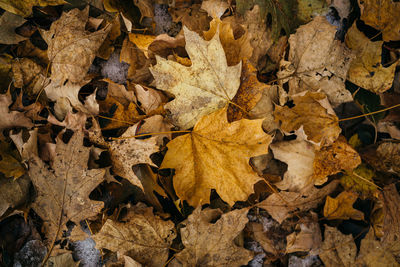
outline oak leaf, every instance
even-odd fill
[[[157,64],[149,69],[155,78],[155,84],[158,89],[169,92],[175,95],[175,99],[165,105],[165,109],[170,110],[172,122],[183,129],[191,128],[203,116],[209,114],[217,109],[222,107],[234,97],[240,85],[240,80],[241,64],[228,67],[225,54],[219,38],[219,34],[217,32],[210,41],[206,41],[197,34],[184,27],[184,31],[186,43],[185,47],[192,62],[192,67],[186,67],[176,62],[156,56]]]
[[[146,207],[143,203],[139,203],[135,206],[131,207],[126,215],[121,222],[108,219],[97,234],[93,236],[97,248],[103,248],[126,255],[145,266],[164,266],[168,258],[169,249],[176,236],[173,221],[163,221],[160,217],[153,214],[152,208]]]
[[[250,194],[254,192],[253,185],[261,179],[252,169],[249,163],[250,157],[268,153],[268,146],[272,138],[263,132],[261,125],[263,120],[248,120],[244,119],[229,124],[226,117],[227,108],[223,108],[209,115],[202,117],[195,126],[191,133],[176,138],[167,144],[168,150],[160,168],[172,168],[176,170],[173,182],[176,193],[181,200],[185,200],[191,205],[195,207],[209,202],[211,188],[215,189],[219,196],[231,206],[236,201],[245,201]]]
[[[46,235],[49,239],[58,238],[62,232],[66,228],[65,224],[69,221],[79,224],[81,220],[97,215],[103,207],[103,202],[89,200],[89,194],[104,180],[105,169],[87,169],[87,163],[89,158],[90,148],[83,146],[83,133],[77,130],[66,145],[59,136],[56,144],[55,155],[51,162],[50,168],[38,156],[33,156],[29,162],[29,174],[35,187],[37,192],[37,196],[32,206],[36,213],[43,219]]]
[[[389,66],[382,65],[382,49],[383,41],[375,41],[373,42],[360,31],[357,28],[356,24],[354,24],[348,31],[346,35],[346,45],[357,53],[357,57],[351,62],[348,74],[348,80],[353,83],[365,89],[375,93],[382,93],[391,88],[394,78],[395,71],[397,63],[392,64]]]
[[[325,217],[329,220],[341,219],[348,220],[346,219],[363,220],[365,215],[360,211],[353,208],[353,204],[357,199],[358,195],[352,192],[343,191],[335,198],[331,198],[329,195],[326,200],[323,213]]]
[[[181,228],[181,234],[182,242],[185,247],[185,249],[175,255],[176,259],[180,261],[184,266],[237,266],[246,265],[253,256],[252,252],[236,245],[233,241],[243,229],[248,221],[247,215],[248,209],[235,210],[222,215],[215,223],[212,223],[213,216],[210,216],[210,210],[201,211],[201,207],[197,207],[188,218],[185,227]]]
[[[281,129],[286,133],[294,131],[297,136],[318,146],[329,146],[338,138],[341,131],[338,119],[326,98],[326,96],[322,93],[307,92],[303,95],[292,96],[295,106],[291,108],[287,107],[276,106],[274,111],[275,121],[282,121]]]

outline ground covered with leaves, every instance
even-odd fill
[[[177,0],[173,1],[153,0],[0,0],[0,266],[7,266],[379,266],[400,266],[400,201],[399,188],[400,164],[400,64],[400,2],[389,0],[338,1],[312,0]]]

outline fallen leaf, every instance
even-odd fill
[[[14,79],[14,86],[18,88],[23,88],[24,92],[31,96],[39,93],[42,88],[46,85],[45,69],[34,61],[28,58],[22,58],[13,61],[12,66],[13,75]]]
[[[398,15],[400,12],[400,3],[390,0],[367,0],[365,1],[358,1],[360,9],[361,15],[360,19],[370,26],[382,32],[382,37],[384,41],[396,41],[400,40],[400,18]]]
[[[332,267],[339,266],[350,267],[355,266],[355,264],[357,253],[357,248],[353,240],[352,235],[345,235],[335,228],[325,225],[324,241],[321,248],[321,252],[319,255],[326,267]]]
[[[400,196],[397,189],[395,184],[390,184],[392,185],[385,186],[383,190],[382,196],[384,204],[383,209],[384,218],[383,223],[383,235],[381,239],[382,246],[386,249],[390,251],[395,255],[399,255],[400,251],[400,245],[398,241],[400,237],[400,220],[398,215],[400,211]]]
[[[313,187],[304,193],[290,192],[284,192],[274,193],[267,198],[263,201],[257,204],[257,206],[267,211],[271,215],[273,219],[280,223],[281,223],[286,219],[292,216],[297,211],[306,211],[316,207],[321,203],[322,203],[326,196],[334,191],[338,185],[338,181],[332,181],[332,182],[320,189]]]
[[[169,249],[176,236],[173,221],[164,221],[159,217],[154,215],[151,207],[146,207],[143,203],[139,203],[135,206],[131,207],[128,211],[127,215],[123,218],[122,222],[107,220],[98,233],[93,236],[97,248],[104,248],[113,251],[117,251],[133,259],[146,266],[162,266],[167,262]]]
[[[36,128],[30,131],[29,132],[29,136],[27,139],[25,134],[23,139],[23,132],[21,131],[17,134],[10,134],[10,137],[13,141],[18,150],[23,162],[24,162],[30,159],[33,155],[38,156],[38,136],[37,138],[38,129]]]
[[[368,162],[375,168],[380,171],[397,174],[398,176],[400,173],[400,143],[392,142],[384,142],[379,144],[372,158]]]
[[[161,104],[167,101],[167,99],[161,92],[148,87],[144,87],[138,84],[134,86],[133,91],[134,91],[137,98],[140,103],[140,106],[146,114],[148,114],[152,111],[155,110],[160,107]]]
[[[281,61],[280,70],[277,75],[281,80],[281,84],[289,81],[289,95],[295,95],[301,92],[308,91],[316,92],[321,91],[325,93],[333,107],[336,107],[342,103],[349,102],[353,100],[351,93],[345,87],[346,76],[350,66],[351,61],[354,57],[353,52],[338,40],[335,39],[336,27],[332,25],[322,16],[318,16],[309,23],[298,28],[295,34],[290,35],[289,42],[290,48],[288,61]]]
[[[146,67],[146,62],[148,62],[148,60],[145,55],[134,43],[129,40],[129,36],[123,41],[122,48],[120,54],[120,62],[124,61],[130,65],[128,70],[127,79],[130,80],[134,79],[135,75],[142,69]],[[147,71],[149,72],[148,68]]]
[[[134,0],[133,3],[139,8],[141,15],[141,20],[145,17],[153,18],[154,16],[154,0]]]
[[[229,4],[226,2],[222,0],[206,0],[202,2],[201,9],[207,11],[208,15],[214,18],[215,19],[219,19],[225,12],[229,7]]]
[[[279,251],[276,246],[273,238],[269,236],[267,232],[265,230],[262,224],[253,222],[249,222],[246,226],[247,229],[252,232],[255,241],[256,241],[262,246],[263,250],[269,253],[276,255],[280,252]]]
[[[357,53],[357,57],[351,62],[347,77],[349,81],[365,89],[375,93],[382,93],[391,88],[393,82],[396,65],[395,63],[389,66],[382,66],[382,49],[383,41],[377,41],[373,42],[357,29],[356,23],[354,24],[348,31],[346,35],[346,45]]]
[[[52,6],[65,4],[68,3],[63,0],[15,0],[11,1],[7,0],[0,0],[0,7],[5,10],[12,13],[19,15],[23,17],[28,17],[32,12],[33,5],[34,6],[48,6],[48,5]]]
[[[114,173],[126,179],[143,190],[144,190],[141,182],[134,172],[132,168],[135,165],[142,163],[146,163],[154,166],[154,163],[150,160],[150,155],[159,151],[158,147],[156,144],[156,138],[154,137],[144,140],[133,138],[132,137],[136,135],[138,124],[129,127],[121,137],[117,140],[110,142],[109,149],[113,165],[113,169]]]
[[[96,56],[101,58],[105,60],[109,60],[111,56],[115,51],[115,49],[114,45],[117,38],[121,35],[121,31],[120,16],[116,15],[112,20],[107,20],[111,25],[110,24],[110,29],[107,35],[101,45],[97,50],[96,52]]]
[[[358,199],[358,195],[352,192],[343,191],[335,198],[331,198],[329,195],[326,200],[323,213],[325,218],[329,220],[343,219],[345,220],[349,219],[360,220],[364,220],[364,214],[360,211],[353,208],[353,204]]]
[[[126,107],[132,102],[136,102],[136,98],[134,92],[130,90],[128,91],[125,86],[126,85],[116,83],[110,80],[110,79],[106,79],[104,80],[108,83],[108,87],[107,96],[110,96],[121,104]]]
[[[48,117],[48,122],[54,125],[56,125],[61,126],[74,131],[81,131],[85,129],[85,125],[87,118],[86,114],[85,114],[81,112],[74,113],[70,112],[65,117],[63,121],[59,121],[58,119],[51,114]]]
[[[20,26],[26,22],[26,20],[19,16],[12,13],[6,11],[3,14],[0,18],[0,43],[3,44],[16,44],[22,41],[27,39],[28,38],[17,34],[15,31],[16,28]],[[2,3],[2,1],[1,0],[0,3],[0,7]]]
[[[156,37],[152,35],[148,35],[133,33],[129,33],[129,40],[137,46],[137,47],[143,51],[144,55],[148,58],[148,49],[149,45],[153,42]]]
[[[170,141],[172,137],[171,127],[172,129],[173,125],[166,121],[165,120],[161,115],[155,115],[145,119],[138,132],[138,134],[154,133],[154,136],[156,140],[157,145],[163,145],[164,141],[163,143],[164,138],[168,138]],[[159,134],[159,133],[163,133],[164,134]]]
[[[276,121],[282,121],[281,128],[286,134],[294,131],[297,136],[314,144],[321,147],[331,145],[339,136],[341,129],[339,126],[337,117],[327,101],[326,96],[322,93],[306,92],[305,94],[292,97],[295,105],[293,108],[277,106],[275,108],[274,115]]]
[[[209,28],[210,17],[208,17],[207,13],[201,10],[201,5],[197,4],[194,4],[189,7],[183,8],[169,8],[169,12],[172,18],[173,22],[180,23],[186,27],[191,31],[193,31],[199,34],[203,34],[201,33]]]
[[[29,128],[33,126],[33,124],[30,119],[25,116],[24,113],[16,111],[11,111],[10,112],[9,107],[12,103],[11,97],[8,92],[5,94],[0,94],[0,114],[2,114],[0,120],[0,129],[3,129],[17,127],[24,127]]]
[[[73,258],[72,253],[66,253],[50,257],[44,266],[45,267],[59,267],[64,266],[77,267],[79,266],[79,262],[75,262]]]
[[[304,140],[292,140],[290,141],[284,141],[271,144],[270,147],[274,155],[274,158],[286,163],[288,167],[285,173],[282,181],[275,184],[279,189],[297,192],[301,192],[319,181],[313,179],[313,174],[314,170],[313,165],[315,155],[314,146]]]
[[[135,105],[132,101],[128,106],[124,106],[111,96],[107,96],[106,100],[102,101],[99,101],[100,107],[100,112],[101,116],[99,120],[102,126],[102,130],[107,130],[114,129],[131,126],[141,120],[143,118],[139,114],[136,108],[136,103]]]
[[[231,206],[236,201],[245,201],[250,194],[254,192],[253,185],[261,179],[252,169],[249,163],[250,157],[268,153],[268,146],[272,138],[263,132],[261,126],[263,120],[248,120],[244,119],[228,124],[226,116],[227,109],[223,108],[209,115],[202,117],[195,126],[191,133],[176,138],[167,144],[168,149],[160,168],[172,168],[176,170],[173,182],[177,196],[182,200],[186,200],[190,205],[195,207],[209,202],[211,188],[215,189],[219,196]]]
[[[219,34],[216,34],[211,41],[205,41],[197,34],[184,27],[184,31],[186,43],[186,49],[192,62],[192,67],[186,67],[178,63],[156,56],[158,64],[150,68],[155,80],[155,84],[158,89],[169,92],[175,95],[175,99],[165,105],[165,109],[170,110],[172,122],[183,129],[191,128],[203,116],[209,114],[217,109],[222,107],[234,97],[240,85],[240,80],[241,64],[234,66],[228,67],[224,51],[219,39]]]
[[[43,219],[45,228],[44,232],[49,240],[58,239],[66,227],[66,223],[70,220],[79,225],[81,220],[97,215],[103,207],[103,202],[90,200],[89,195],[103,180],[105,169],[87,169],[87,164],[89,157],[90,148],[83,147],[83,133],[77,130],[66,145],[59,136],[56,144],[55,155],[51,162],[50,168],[41,159],[36,156],[32,157],[29,162],[29,174],[36,189],[37,195],[32,207],[37,214]]]
[[[1,173],[0,176],[0,219],[7,210],[11,208],[15,208],[29,201],[30,191],[29,193],[31,183],[28,175],[25,175],[16,180],[10,179],[5,178]]]
[[[16,179],[20,177],[25,173],[25,169],[17,158],[18,154],[15,149],[12,149],[11,145],[7,141],[3,135],[0,135],[0,172],[4,174],[7,178],[12,178]]]
[[[182,242],[185,247],[185,249],[175,255],[175,258],[181,262],[185,266],[238,266],[245,265],[253,258],[253,253],[235,244],[234,240],[244,228],[248,220],[247,215],[248,209],[235,210],[222,215],[215,223],[212,223],[208,215],[203,215],[204,211],[201,211],[201,207],[197,207],[188,218],[185,227],[181,228],[181,234]]]
[[[243,65],[241,77],[241,83],[237,93],[231,101],[237,105],[230,104],[228,108],[228,121],[232,122],[244,118],[248,117],[249,112],[253,109],[260,100],[265,90],[268,90],[272,86],[259,82],[257,78],[257,70],[246,60]]]
[[[373,177],[375,176],[374,171],[368,168],[365,164],[361,164],[360,166],[352,171],[346,172],[344,176],[340,180],[341,185],[343,186],[346,191],[352,191],[358,193],[363,200],[370,197],[376,197],[378,192],[378,187],[374,183]]]
[[[326,182],[329,175],[333,175],[342,171],[345,170],[350,172],[354,169],[361,164],[361,159],[357,152],[348,144],[346,140],[343,136],[339,136],[339,137],[332,145],[327,147],[323,147],[319,150],[315,152],[315,156],[313,166],[314,169],[313,176],[316,185],[320,185]]]

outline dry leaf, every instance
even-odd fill
[[[116,83],[108,79],[103,80],[108,83],[108,87],[107,96],[111,96],[112,97],[124,106],[127,107],[132,102],[136,102],[136,100],[135,93],[132,91],[128,91],[125,86],[126,85]]]
[[[318,151],[315,152],[315,156],[313,165],[314,169],[313,176],[316,185],[320,185],[326,182],[328,176],[341,172],[342,170],[351,171],[361,164],[361,159],[357,152],[349,145],[344,137],[340,136],[332,145],[327,147],[323,147]]]
[[[23,88],[25,92],[29,95],[34,95],[40,92],[44,85],[46,85],[45,80],[46,79],[45,75],[45,71],[43,67],[39,65],[34,61],[28,58],[21,58],[13,61],[12,66],[13,76],[15,80],[14,83],[15,87],[19,88]]]
[[[16,180],[6,178],[0,174],[0,217],[10,208],[15,208],[25,203],[29,200],[29,192],[31,184],[29,176],[25,175]]]
[[[147,87],[144,88],[143,86],[136,84],[138,85],[135,85],[133,90],[135,93],[137,98],[140,103],[140,106],[146,114],[148,114],[152,111],[157,109],[164,102],[166,102],[167,98],[160,92],[151,88]]]
[[[268,90],[272,86],[259,82],[257,78],[257,70],[246,60],[244,63],[241,76],[241,83],[237,93],[231,101],[237,105],[230,104],[228,110],[228,121],[232,122],[244,118],[248,117],[249,112],[253,109],[260,100],[265,90]]]
[[[215,19],[219,19],[225,12],[229,7],[229,4],[223,0],[206,0],[202,2],[201,9],[207,11],[208,15],[214,18]]]
[[[164,266],[168,258],[169,249],[176,236],[173,221],[163,221],[160,217],[153,215],[152,208],[146,207],[143,203],[139,203],[135,206],[131,207],[122,222],[113,221],[108,219],[101,229],[100,232],[93,236],[97,248],[105,248],[115,252],[117,251],[128,256],[137,261],[145,266]]]
[[[298,28],[295,34],[292,34],[289,39],[290,49],[288,62],[282,61],[278,75],[282,83],[286,82],[288,77],[289,81],[289,95],[294,95],[304,91],[321,91],[325,93],[333,107],[337,107],[340,103],[353,101],[350,91],[346,90],[344,82],[353,56],[352,52],[340,41],[335,39],[337,29],[327,21],[325,17],[319,16],[309,23]]]
[[[137,46],[137,47],[143,51],[144,55],[148,58],[148,48],[150,44],[154,41],[156,37],[152,35],[148,35],[133,33],[129,33],[129,40]]]
[[[365,89],[375,93],[382,93],[391,88],[393,82],[396,65],[395,63],[389,66],[382,66],[382,49],[383,41],[377,41],[373,42],[357,29],[356,23],[348,31],[346,35],[346,45],[357,53],[357,57],[351,62],[349,71],[348,72],[348,80],[357,85]]]
[[[329,220],[343,219],[345,220],[349,219],[360,220],[364,220],[364,214],[360,211],[353,208],[353,203],[357,200],[358,196],[357,194],[350,192],[344,191],[339,194],[336,198],[332,198],[328,196],[326,200],[323,213],[325,218]]]
[[[37,135],[38,129],[36,128],[30,131],[29,130],[29,135],[28,139],[26,139],[26,134],[24,139],[23,137],[23,132],[21,131],[17,134],[10,134],[10,138],[12,139],[18,150],[22,159],[22,161],[26,161],[30,159],[33,156],[38,156],[38,146],[37,144],[38,140]]]
[[[12,178],[16,179],[20,177],[25,173],[25,169],[20,162],[18,153],[6,139],[3,135],[0,135],[0,172],[4,174],[6,178]]]
[[[191,133],[176,138],[167,144],[168,150],[160,168],[172,168],[176,170],[173,182],[177,196],[182,200],[186,200],[190,205],[195,207],[209,202],[211,188],[215,189],[219,196],[231,206],[236,201],[245,201],[250,194],[254,192],[253,185],[262,178],[254,172],[249,164],[250,157],[268,153],[268,146],[272,138],[263,132],[261,126],[263,120],[248,120],[244,119],[231,123],[227,123],[226,112],[225,108],[201,118],[195,126]]]
[[[145,55],[135,44],[130,41],[128,37],[124,40],[120,54],[120,62],[124,61],[130,65],[129,67],[127,76],[128,80],[132,80],[139,71],[146,67],[146,62],[148,62],[148,60]],[[148,68],[146,71],[149,72]]]
[[[377,148],[375,154],[375,159],[368,162],[375,168],[380,171],[397,174],[398,176],[400,173],[400,143],[390,142],[382,142]]]
[[[400,245],[398,241],[400,237],[400,220],[398,215],[400,211],[400,196],[395,184],[392,184],[385,187],[383,191],[383,203],[384,201],[383,212],[384,216],[383,223],[383,235],[381,239],[382,244],[385,248],[389,250],[395,255],[400,255]]]
[[[209,216],[207,214],[203,215],[204,211],[201,211],[201,207],[197,207],[187,219],[186,227],[181,228],[181,234],[182,242],[185,247],[185,249],[175,255],[175,258],[181,262],[185,266],[237,266],[246,265],[252,259],[253,255],[250,251],[236,245],[233,241],[243,229],[248,221],[247,215],[248,209],[235,210],[222,215],[215,223],[211,223]]]
[[[186,43],[186,49],[192,62],[192,67],[186,67],[178,63],[156,56],[158,64],[150,68],[155,80],[155,84],[158,89],[169,92],[175,95],[175,99],[165,105],[165,109],[171,110],[171,118],[173,123],[181,128],[186,129],[193,127],[197,120],[223,106],[235,96],[240,84],[241,63],[233,67],[228,67],[224,51],[219,39],[219,35],[216,33],[211,41],[205,41],[197,34],[184,27],[184,31]]]
[[[189,7],[185,8],[178,8],[170,9],[169,12],[172,16],[172,20],[176,23],[180,23],[186,27],[190,30],[200,34],[204,31],[208,29],[210,20],[206,12],[204,12],[199,4],[194,4]]]
[[[141,15],[141,21],[144,17],[148,17],[153,18],[154,16],[154,0],[134,0],[133,3],[139,8]]]
[[[274,193],[266,199],[258,204],[256,205],[259,207],[266,210],[277,222],[281,223],[287,218],[293,216],[294,212],[299,211],[306,211],[316,207],[321,203],[322,203],[326,196],[334,191],[338,185],[338,181],[332,181],[332,182],[320,189],[313,187],[307,192],[303,193],[304,194],[293,192],[284,192]]]
[[[66,266],[73,267],[77,267],[79,266],[79,262],[75,262],[73,258],[72,253],[65,253],[59,255],[50,257],[44,266],[45,267],[59,267]]]
[[[114,19],[108,22],[112,25],[110,25],[109,33],[108,34],[96,52],[96,56],[101,58],[105,60],[109,60],[112,54],[114,53],[115,49],[114,45],[116,40],[121,34],[121,29],[120,18],[118,15],[113,18]]]
[[[340,180],[341,185],[343,186],[346,191],[352,191],[358,193],[363,200],[370,197],[376,197],[378,192],[378,187],[374,183],[373,177],[375,176],[374,171],[368,168],[365,164],[361,164],[360,166],[352,171],[346,172],[344,176]]]
[[[268,234],[264,229],[262,224],[253,222],[249,222],[246,226],[247,229],[252,232],[255,241],[256,241],[262,246],[263,250],[270,253],[274,255],[278,255],[279,251],[276,247],[277,247],[273,239]]]
[[[355,266],[355,262],[357,254],[357,248],[354,243],[352,235],[345,235],[335,228],[325,225],[324,241],[321,248],[322,250],[319,255],[326,267],[334,267],[338,266],[351,267]]]
[[[174,126],[165,120],[161,115],[155,115],[145,119],[138,132],[138,134],[154,133],[155,135],[154,136],[156,140],[157,145],[162,145],[163,143],[164,138],[168,138],[170,140],[172,136],[171,129]],[[163,134],[156,134],[158,133],[165,133]]]
[[[136,108],[136,104],[131,101],[127,107],[123,105],[111,96],[107,96],[106,100],[102,101],[99,101],[100,107],[100,111],[102,115],[99,119],[104,121],[104,127],[102,127],[102,130],[107,130],[120,128],[129,126],[134,124],[141,120],[145,116],[140,116]],[[103,118],[103,116],[111,119]]]
[[[13,1],[7,0],[0,0],[0,7],[5,10],[12,13],[25,17],[28,17],[32,12],[33,5],[34,6],[46,6],[51,5],[49,6],[61,5],[66,3],[68,3],[63,0],[11,0]]]
[[[142,163],[146,163],[154,166],[154,165],[150,158],[150,155],[159,151],[158,147],[156,144],[156,138],[154,137],[147,139],[142,140],[131,137],[135,136],[137,130],[138,124],[136,125],[129,127],[125,132],[120,138],[120,140],[116,140],[111,142],[109,146],[111,157],[113,164],[113,169],[114,173],[130,181],[132,184],[137,186],[143,190],[142,184],[140,180],[133,171],[132,166]]]
[[[33,124],[30,119],[25,116],[24,113],[16,111],[11,111],[10,112],[9,107],[12,103],[11,97],[8,92],[7,94],[0,94],[0,114],[2,114],[0,120],[0,129],[10,128],[17,127],[25,127],[29,128],[33,126]]]
[[[17,34],[15,31],[16,28],[20,26],[26,22],[26,20],[21,17],[9,12],[5,11],[1,17],[0,18],[0,44],[16,44],[22,41],[27,39],[28,38]],[[0,6],[1,6],[2,2],[1,0],[0,2]]]
[[[400,14],[400,3],[390,0],[365,0],[363,1],[358,1],[361,13],[360,19],[377,30],[381,31],[383,40],[387,42],[390,41],[400,41],[400,18],[398,14]]]
[[[333,110],[328,103],[325,95],[321,93],[308,92],[303,95],[292,96],[295,106],[292,108],[276,106],[274,111],[275,121],[282,121],[281,129],[287,134],[294,130],[297,136],[318,146],[330,146],[339,136],[341,129],[339,126],[338,119]]]
[[[65,224],[70,220],[79,225],[81,220],[97,215],[103,207],[103,202],[95,201],[89,199],[89,195],[103,180],[105,169],[87,169],[87,164],[89,157],[90,148],[83,146],[83,133],[77,130],[66,145],[59,136],[55,151],[55,156],[52,160],[50,168],[37,156],[32,157],[29,162],[29,174],[36,189],[37,195],[32,207],[39,216],[43,219],[46,235],[49,240],[59,237],[66,228]]]

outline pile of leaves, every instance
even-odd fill
[[[92,0],[88,1],[60,0],[0,0],[0,131],[0,266],[233,266],[400,266],[400,197],[399,193],[400,159],[400,73],[398,65],[400,52],[400,3],[389,0],[338,1],[308,0],[177,0],[173,1],[135,0]]]

